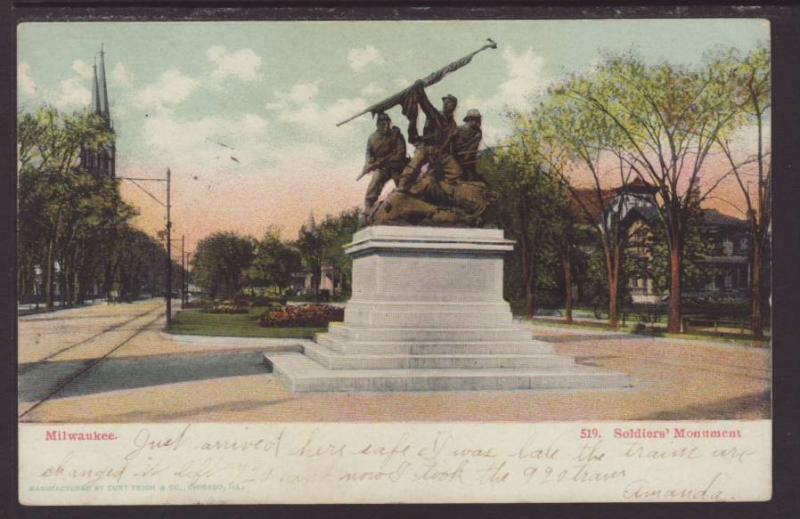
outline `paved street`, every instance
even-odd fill
[[[19,420],[39,422],[288,421],[435,421],[439,420],[528,421],[567,420],[769,418],[770,412],[771,359],[768,350],[708,342],[647,338],[582,329],[530,326],[535,337],[552,342],[558,353],[575,356],[579,363],[631,375],[633,389],[604,391],[470,392],[383,394],[290,394],[265,370],[260,352],[271,340],[210,338],[176,340],[162,333],[164,322],[162,299],[129,304],[105,304],[19,318]]]

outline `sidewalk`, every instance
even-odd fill
[[[574,356],[579,364],[630,374],[632,389],[595,391],[526,391],[291,394],[262,365],[260,351],[275,347],[301,347],[299,340],[175,336],[161,332],[162,323],[156,323],[148,330],[132,339],[80,381],[79,386],[45,403],[24,417],[26,421],[49,422],[201,422],[345,421],[366,422],[441,421],[512,421],[516,422],[678,419],[758,419],[770,417],[771,361],[770,350],[615,333],[600,331],[531,325],[535,337],[551,342],[557,354]]]
[[[57,311],[62,311],[72,309],[77,309],[84,308],[104,303],[106,302],[106,298],[99,298],[90,300],[76,306],[66,306],[60,301],[54,301],[54,308],[51,310],[47,310],[45,303],[39,303],[37,308],[37,303],[23,304],[18,304],[17,308],[18,316],[34,315],[40,313],[49,313]]]

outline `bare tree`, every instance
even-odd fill
[[[771,106],[770,81],[770,54],[767,45],[762,45],[742,60],[733,51],[719,58],[720,63],[726,63],[732,71],[734,94],[731,100],[735,107],[740,108],[744,119],[742,123],[750,126],[754,125],[756,130],[755,153],[743,158],[738,157],[732,136],[725,134],[717,135],[717,142],[731,167],[731,170],[745,202],[747,211],[746,216],[751,229],[752,240],[751,301],[751,325],[754,336],[758,338],[763,337],[763,314],[761,306],[763,277],[763,258],[768,240],[770,190],[772,169],[769,148],[769,137],[764,130],[767,123]],[[756,184],[755,193],[749,187],[753,176]],[[754,163],[755,173],[751,170]]]

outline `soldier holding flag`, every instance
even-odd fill
[[[417,178],[423,165],[427,164],[431,167],[440,167],[445,179],[453,181],[462,177],[463,171],[453,154],[453,138],[457,129],[457,124],[454,118],[454,113],[457,106],[457,99],[449,94],[442,98],[442,111],[437,110],[425,95],[422,79],[415,83],[414,88],[403,104],[410,123],[410,140],[414,137],[411,133],[416,128],[417,106],[425,113],[426,119],[421,137],[413,139],[416,149],[414,156],[401,173],[398,188],[402,191],[407,191]]]

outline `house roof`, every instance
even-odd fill
[[[593,224],[597,222],[604,209],[608,209],[609,202],[617,196],[623,188],[619,188],[601,190],[601,198],[598,199],[597,191],[591,188],[573,189],[571,198],[570,209],[571,214],[582,224]],[[735,227],[744,227],[748,225],[747,221],[720,212],[715,209],[703,208],[703,225],[710,226]],[[640,207],[631,210],[652,224],[657,221],[658,216],[656,207]],[[627,186],[630,191],[639,192],[648,190],[653,187],[640,181],[637,185],[640,189],[635,191],[631,189],[638,179]]]
[[[572,192],[570,204],[570,211],[576,219],[582,223],[593,223],[598,220],[608,202],[616,196],[616,190],[601,190],[601,196],[599,200],[596,189],[577,189]]]
[[[704,225],[727,226],[733,226],[742,227],[748,225],[746,221],[738,218],[721,213],[714,209],[703,209],[703,221]]]

